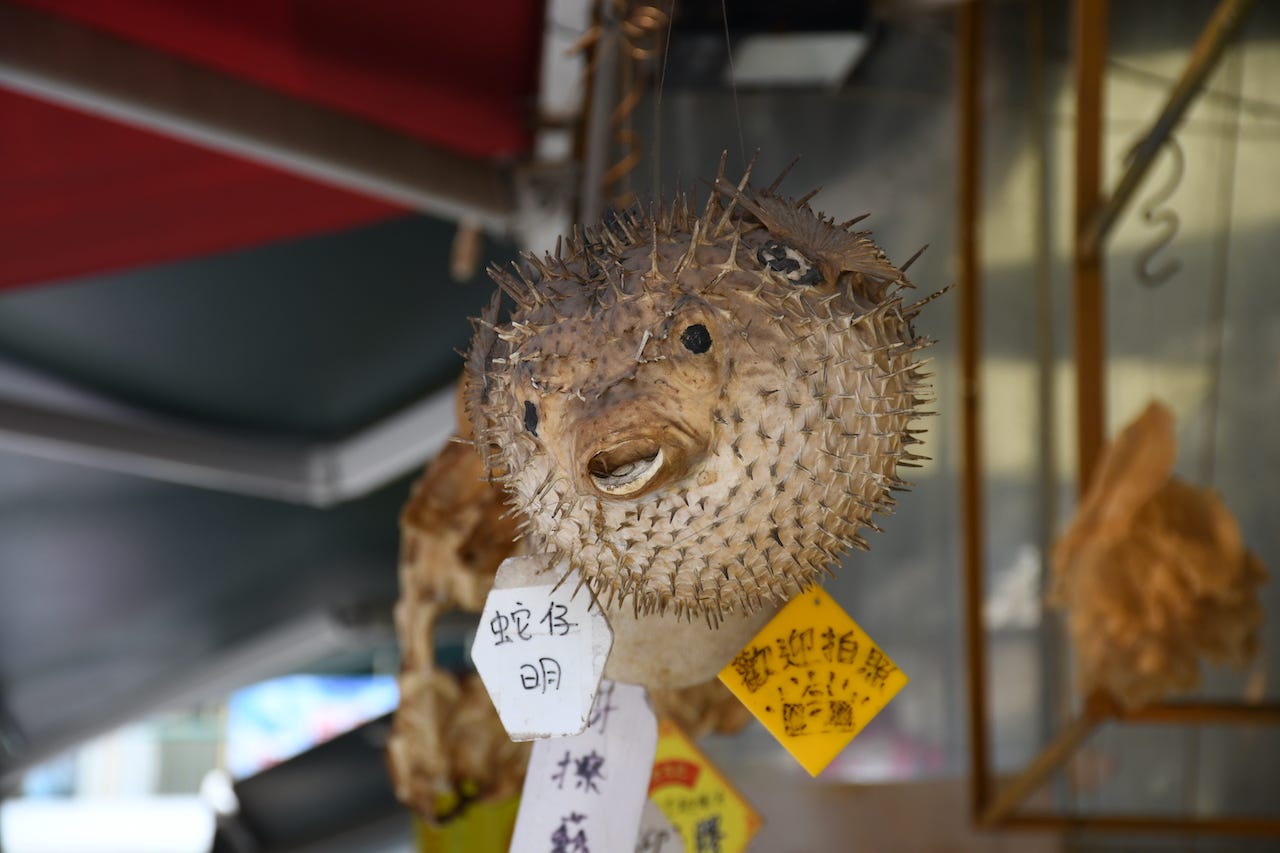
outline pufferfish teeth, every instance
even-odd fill
[[[611,495],[625,497],[640,491],[663,469],[663,452],[659,448],[653,456],[627,463],[605,473],[598,474],[593,472],[591,476],[599,489]]]

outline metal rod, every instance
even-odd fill
[[[1233,40],[1254,4],[1254,0],[1221,0],[1198,38],[1183,74],[1170,92],[1163,108],[1147,133],[1133,149],[1125,172],[1111,197],[1090,218],[1083,237],[1083,247],[1089,254],[1100,255],[1102,244],[1140,185],[1163,146],[1182,120],[1187,110],[1195,100],[1207,79],[1217,66],[1228,44]]]
[[[1153,815],[1061,815],[1045,813],[1023,813],[1010,816],[1004,820],[1001,827],[1010,829],[1077,830],[1089,830],[1144,833],[1163,832],[1184,834],[1193,833],[1239,836],[1280,836],[1280,818],[1241,816],[1207,817],[1188,817]]]
[[[1056,352],[1052,258],[1052,171],[1049,163],[1050,125],[1046,95],[1045,0],[1032,0],[1027,5],[1027,35],[1029,74],[1028,122],[1031,132],[1030,152],[1032,160],[1031,194],[1034,201],[1033,230],[1037,389],[1037,451],[1038,509],[1035,536],[1039,551],[1041,589],[1050,588],[1052,552],[1058,516],[1057,420]],[[1041,663],[1042,740],[1064,722],[1069,714],[1064,641],[1056,614],[1041,603],[1042,622],[1050,629],[1039,633],[1039,659]]]
[[[960,337],[962,389],[962,471],[961,504],[964,532],[963,559],[971,779],[971,809],[976,820],[982,813],[990,796],[990,782],[985,634],[982,618],[984,567],[984,518],[980,424],[981,292],[980,267],[981,107],[979,95],[982,66],[983,0],[961,4],[957,12],[957,85],[959,108],[957,150]]]
[[[1121,709],[1110,695],[1099,692],[1087,697],[1084,709],[1030,764],[1002,789],[981,816],[980,823],[985,826],[1007,828],[1104,828],[1138,831],[1146,829],[1175,831],[1232,832],[1243,834],[1280,833],[1280,819],[1224,818],[1220,819],[1106,816],[1077,816],[1046,814],[1015,814],[1017,809],[1048,777],[1055,769],[1062,765],[1100,724],[1110,719],[1129,724],[1195,724],[1280,725],[1280,703],[1249,705],[1237,703],[1209,702],[1174,703],[1129,710]],[[1219,829],[1223,823],[1230,824],[1231,829]]]
[[[0,450],[171,482],[324,508],[357,498],[417,468],[439,451],[455,429],[455,390],[451,387],[432,393],[377,422],[331,442],[291,440],[214,429],[133,412],[67,411],[44,404],[0,399]]]
[[[988,826],[1006,821],[1022,802],[1039,788],[1054,770],[1061,766],[1092,733],[1100,721],[1098,716],[1087,709],[1069,723],[1041,752],[1032,762],[1011,781],[1000,789],[999,793],[980,817],[980,824]]]
[[[1126,723],[1149,724],[1218,724],[1241,725],[1280,725],[1280,703],[1255,704],[1200,702],[1180,702],[1152,706],[1131,710],[1122,710],[1117,713],[1118,720]]]
[[[508,231],[516,206],[509,168],[435,148],[415,138],[146,49],[47,14],[0,2],[0,86],[34,97],[261,163],[308,179],[450,219],[468,217],[495,231]]]
[[[1104,443],[1105,423],[1104,407],[1105,393],[1104,357],[1106,320],[1103,301],[1104,293],[1102,262],[1097,253],[1088,249],[1085,233],[1099,206],[1102,178],[1102,138],[1104,73],[1107,49],[1109,0],[1077,0],[1075,7],[1076,130],[1075,135],[1076,180],[1075,185],[1075,251],[1073,269],[1074,329],[1077,404],[1078,494],[1086,492]]]

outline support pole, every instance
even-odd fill
[[[1021,804],[1042,785],[1052,772],[1066,762],[1107,716],[1109,703],[1096,700],[1087,701],[1082,712],[1069,723],[1022,772],[1002,789],[981,817],[981,824],[987,826],[1003,824]]]
[[[1225,725],[1280,725],[1280,702],[1253,704],[1218,702],[1176,702],[1117,712],[1118,721],[1129,723],[1198,725],[1202,724]]]
[[[1013,830],[1026,829],[1039,830],[1076,831],[1086,830],[1113,833],[1170,833],[1179,835],[1200,834],[1243,837],[1254,836],[1280,836],[1280,819],[1261,817],[1243,817],[1201,818],[1154,815],[1116,815],[1078,816],[1043,813],[1024,813],[1009,816],[1001,827]]]
[[[1104,287],[1101,255],[1088,243],[1087,230],[1101,203],[1102,171],[1103,88],[1107,47],[1109,0],[1076,0],[1075,14],[1076,125],[1075,132],[1076,175],[1075,188],[1075,248],[1073,272],[1074,327],[1077,405],[1078,494],[1085,494],[1102,450],[1105,432],[1105,380],[1104,371],[1106,319],[1104,309]]]
[[[961,507],[964,536],[963,564],[967,668],[972,811],[975,820],[982,814],[989,798],[990,784],[985,636],[982,615],[984,564],[984,521],[980,419],[981,287],[979,267],[981,223],[981,124],[979,91],[982,66],[982,39],[983,0],[975,0],[959,5],[957,34],[958,146],[957,156],[960,328],[959,332],[962,382],[962,472]]]

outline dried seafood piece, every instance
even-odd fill
[[[402,655],[399,678],[400,700],[387,749],[389,769],[398,798],[429,820],[445,819],[474,798],[498,798],[519,788],[528,758],[528,744],[513,744],[507,737],[487,695],[474,675],[461,679],[436,667],[434,636],[436,620],[442,613],[456,609],[478,611],[483,605],[498,565],[515,551],[514,522],[505,516],[503,497],[490,484],[481,458],[468,443],[449,443],[426,468],[401,516],[400,598],[394,611]]]
[[[1126,707],[1139,707],[1174,693],[1196,689],[1201,684],[1201,660],[1244,666],[1256,652],[1263,613],[1257,592],[1267,573],[1258,558],[1244,546],[1238,523],[1215,492],[1190,485],[1172,476],[1176,452],[1172,415],[1166,407],[1153,402],[1107,449],[1074,521],[1054,549],[1052,603],[1067,611],[1069,629],[1077,653],[1079,684],[1084,692],[1106,691]]]
[[[470,445],[452,442],[443,449],[414,486],[410,500],[401,515],[402,546],[401,559],[402,603],[413,599],[431,601],[470,611],[480,611],[498,565],[515,551],[516,521],[508,516],[502,495],[488,483],[482,460]]]

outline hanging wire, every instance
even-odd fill
[[[674,27],[676,0],[671,0],[667,12],[668,18],[662,55],[662,66],[654,98],[653,137],[653,152],[651,158],[651,193],[657,191],[662,185],[661,165],[662,121],[662,100],[665,89],[666,76],[670,51],[671,32]]]
[[[1239,97],[1243,89],[1243,45],[1239,42],[1229,48],[1223,58],[1222,78],[1229,81],[1237,103],[1228,106],[1222,120],[1221,153],[1215,205],[1218,221],[1212,253],[1208,319],[1210,337],[1208,358],[1209,388],[1206,403],[1206,421],[1199,457],[1199,483],[1205,487],[1212,488],[1215,475],[1225,333],[1227,289],[1229,280],[1230,247],[1241,111]],[[1203,733],[1200,727],[1194,727],[1190,734],[1189,755],[1190,779],[1199,779],[1203,752]],[[1191,785],[1186,794],[1187,812],[1195,813],[1204,809],[1199,786]]]
[[[721,0],[722,13],[730,73],[730,79],[736,124],[738,132],[740,149],[741,168],[745,169],[747,162],[740,109],[736,81],[736,68],[734,62],[727,12],[727,0]]]
[[[1210,340],[1208,366],[1210,377],[1206,426],[1201,454],[1200,484],[1209,488],[1214,484],[1225,334],[1227,290],[1229,279],[1230,243],[1240,124],[1240,109],[1229,109],[1223,121],[1221,173],[1217,189],[1216,205],[1219,223],[1213,250],[1209,307]],[[1243,48],[1236,44],[1224,60],[1223,76],[1231,75],[1233,89],[1237,94],[1243,89]]]

